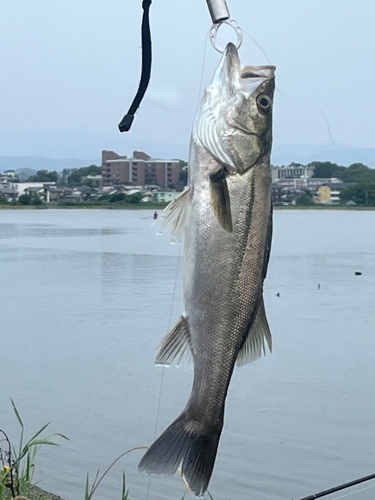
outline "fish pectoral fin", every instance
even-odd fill
[[[220,224],[226,231],[231,232],[233,231],[229,192],[224,168],[220,171],[210,175],[210,183],[211,205],[216,216]]]
[[[262,295],[255,320],[248,332],[246,339],[238,355],[236,363],[239,366],[252,362],[264,355],[266,355],[265,340],[271,353],[272,351],[272,337],[266,315],[263,297]]]
[[[159,350],[154,364],[170,366],[175,360],[177,365],[186,357],[189,361],[192,356],[192,345],[188,322],[186,316],[182,315],[176,323],[175,323],[162,340],[159,346]]]
[[[186,225],[190,210],[190,206],[191,188],[189,187],[184,190],[178,197],[165,208],[158,219],[163,220],[161,227],[157,234],[164,234],[168,228],[171,228],[171,236],[173,241],[177,240],[179,243],[182,239],[184,230]]]

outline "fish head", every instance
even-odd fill
[[[206,88],[200,110],[197,117],[193,133],[196,140],[202,144],[229,173],[236,174],[242,174],[266,157],[270,155],[272,142],[272,113],[275,84],[274,74],[276,66],[242,66],[237,50],[233,43],[228,43],[210,86]]]

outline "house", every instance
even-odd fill
[[[24,194],[31,188],[45,189],[46,187],[50,186],[54,186],[57,184],[54,182],[24,182],[20,183],[16,182],[18,183],[12,183],[12,187],[13,186],[17,188],[18,196],[20,196]]]
[[[14,200],[18,200],[19,196],[26,194],[32,195],[36,193],[43,199],[45,199],[45,190],[47,186],[54,186],[56,182],[49,182],[45,183],[41,182],[24,182],[2,181],[0,184],[0,188],[4,194],[6,191],[6,199],[10,198],[12,199],[8,201]]]
[[[341,191],[347,188],[349,184],[340,182],[342,183],[326,183],[318,187],[318,202],[324,204],[339,204],[341,200]]]
[[[86,185],[83,185],[73,188],[72,194],[78,196],[79,194],[79,192],[83,200],[86,200],[90,198],[92,193],[93,193],[93,189],[90,187]]]
[[[102,187],[102,175],[86,175],[88,176],[84,176],[81,178],[81,182],[89,181],[89,184],[87,184],[93,187],[93,188],[97,188],[101,189]]]
[[[3,183],[1,184],[0,185],[0,198],[4,199],[8,202],[15,201],[17,201],[18,197],[18,193],[16,188],[14,187],[9,186],[4,183]]]
[[[271,188],[272,199],[272,203],[277,205],[278,204],[282,204],[283,200],[282,199],[282,193],[283,187],[279,184],[281,183],[272,183]]]
[[[17,176],[14,170],[5,170],[4,172],[4,176],[6,176],[8,178],[13,178],[13,179],[17,177]]]
[[[79,190],[75,188],[68,191],[66,191],[62,197],[59,199],[62,201],[67,201],[80,202],[84,201],[84,197],[82,192]]]
[[[150,191],[145,191],[147,192],[143,193],[142,202],[152,202],[154,199],[154,193]]]
[[[33,197],[39,197],[39,198],[44,200],[45,198],[45,189],[42,185],[42,187],[38,186],[32,186],[25,189],[24,192],[25,195],[29,195]]]
[[[170,202],[176,199],[180,194],[179,192],[171,191],[157,191],[153,193],[153,201],[158,202]]]
[[[65,187],[61,187],[49,185],[45,187],[45,191],[46,203],[55,202],[66,199],[65,198],[65,197],[72,194],[72,188]]]
[[[124,189],[121,189],[121,192],[123,192],[127,195],[129,196],[136,193],[140,193],[142,192],[142,188],[140,187],[135,187],[133,188],[128,186],[124,186]]]

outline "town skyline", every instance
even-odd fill
[[[173,201],[188,183],[188,163],[182,160],[155,159],[142,151],[134,151],[131,157],[120,155],[113,151],[103,150],[101,166],[91,165],[79,168],[65,169],[61,172],[44,169],[37,171],[35,175],[27,175],[24,171],[6,170],[0,176],[0,196],[2,203],[7,202],[26,204],[77,203],[93,203],[97,204],[120,203],[160,202]],[[296,162],[279,166],[271,166],[272,200],[275,205],[305,205],[326,204],[375,206],[375,170],[360,162],[354,163],[347,167],[335,163],[314,161],[306,165]]]
[[[363,163],[371,168],[375,168],[375,148],[361,149],[352,148],[345,146],[338,148],[332,144],[310,145],[292,144],[283,146],[274,146],[271,156],[271,163],[274,165],[287,165],[293,163],[307,164],[316,161],[330,161],[339,165],[348,166],[354,163]],[[111,150],[106,146],[101,149],[96,148],[96,155],[84,157],[67,157],[57,156],[16,155],[6,156],[0,155],[0,172],[6,169],[20,169],[20,168],[37,170],[40,169],[46,169],[61,171],[65,168],[78,168],[92,164],[101,165],[101,150]],[[164,159],[188,161],[188,155],[179,155],[177,151],[168,155],[159,154],[151,149],[143,149],[139,147],[135,150],[140,150],[152,153],[151,156],[155,159]],[[131,157],[133,150],[125,150],[125,147],[117,150],[120,155]]]

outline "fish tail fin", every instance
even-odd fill
[[[197,495],[202,495],[207,489],[212,474],[217,452],[222,426],[214,432],[211,428],[208,433],[199,432],[200,424],[188,416],[188,412],[184,411],[160,436],[151,446],[141,460],[138,467],[140,471],[157,475],[173,475],[181,465],[181,473],[185,480],[190,490]]]

